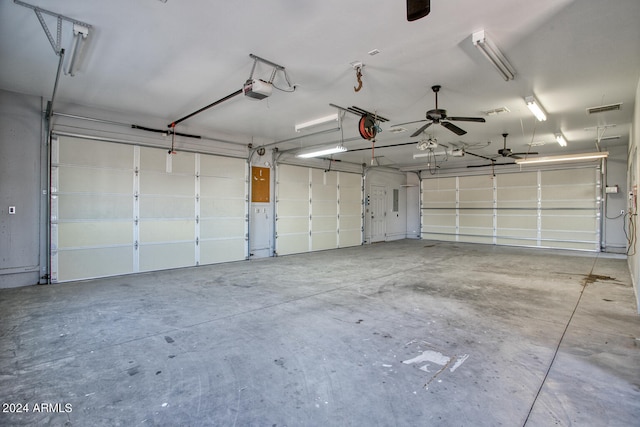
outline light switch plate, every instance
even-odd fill
[[[14,206],[9,206],[8,212],[11,216],[12,215],[16,213],[16,207]]]

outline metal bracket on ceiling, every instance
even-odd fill
[[[375,113],[373,113],[363,109],[356,106],[345,108],[339,106],[331,103],[329,105],[342,111],[351,113],[360,117],[369,115],[370,116],[381,122],[386,122],[390,120]]]
[[[285,72],[285,67],[280,65],[264,59],[254,54],[249,55],[254,61],[250,76],[248,80],[253,80],[253,75],[255,71],[257,63],[261,62],[272,67],[273,67],[272,73],[268,82],[272,84],[275,77],[277,71],[281,71]],[[286,77],[286,72],[285,74]]]
[[[92,26],[88,24],[45,9],[18,0],[14,0],[15,4],[31,9],[34,11],[56,55],[60,55],[62,49],[61,46],[62,21],[66,21],[78,26],[85,27],[88,31]],[[57,20],[57,24],[56,39],[54,40],[53,36],[44,18],[43,14],[55,17]]]

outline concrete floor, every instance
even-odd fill
[[[595,254],[409,240],[331,251],[47,286],[0,290],[0,392],[3,404],[0,425],[141,426],[551,426],[640,426],[640,325],[626,260]],[[29,413],[17,413],[9,403],[29,404]]]

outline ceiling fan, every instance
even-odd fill
[[[486,119],[479,117],[449,117],[446,110],[438,108],[438,93],[441,88],[441,85],[435,85],[431,87],[435,95],[435,108],[426,112],[426,120],[422,120],[394,125],[392,126],[397,126],[420,122],[429,120],[429,122],[412,134],[411,137],[416,137],[426,129],[433,124],[440,124],[458,135],[463,135],[467,133],[466,131],[450,122],[451,121],[462,121],[479,122],[484,123]]]
[[[506,139],[508,135],[508,133],[504,133],[502,134],[503,138],[503,148],[498,150],[498,154],[502,156],[503,157],[509,157],[514,159],[518,159],[522,157],[519,156],[533,155],[537,155],[539,153],[535,152],[526,152],[514,153],[511,149],[507,148],[506,143]]]
[[[506,147],[506,139],[509,133],[503,133],[503,148],[498,150],[498,155],[492,158],[472,153],[467,151],[466,153],[471,155],[485,159],[490,161],[490,164],[474,165],[467,165],[468,168],[478,167],[511,165],[516,163],[511,162],[507,163],[497,163],[496,160],[497,158],[502,157],[516,159],[522,158],[519,156],[533,155],[537,155],[537,152],[527,152],[514,153],[511,149]]]

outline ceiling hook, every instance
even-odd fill
[[[362,79],[362,66],[357,66],[356,69],[356,77],[358,84],[358,85],[356,88],[354,85],[354,90],[355,92],[359,92],[362,88],[363,84],[361,77]]]

